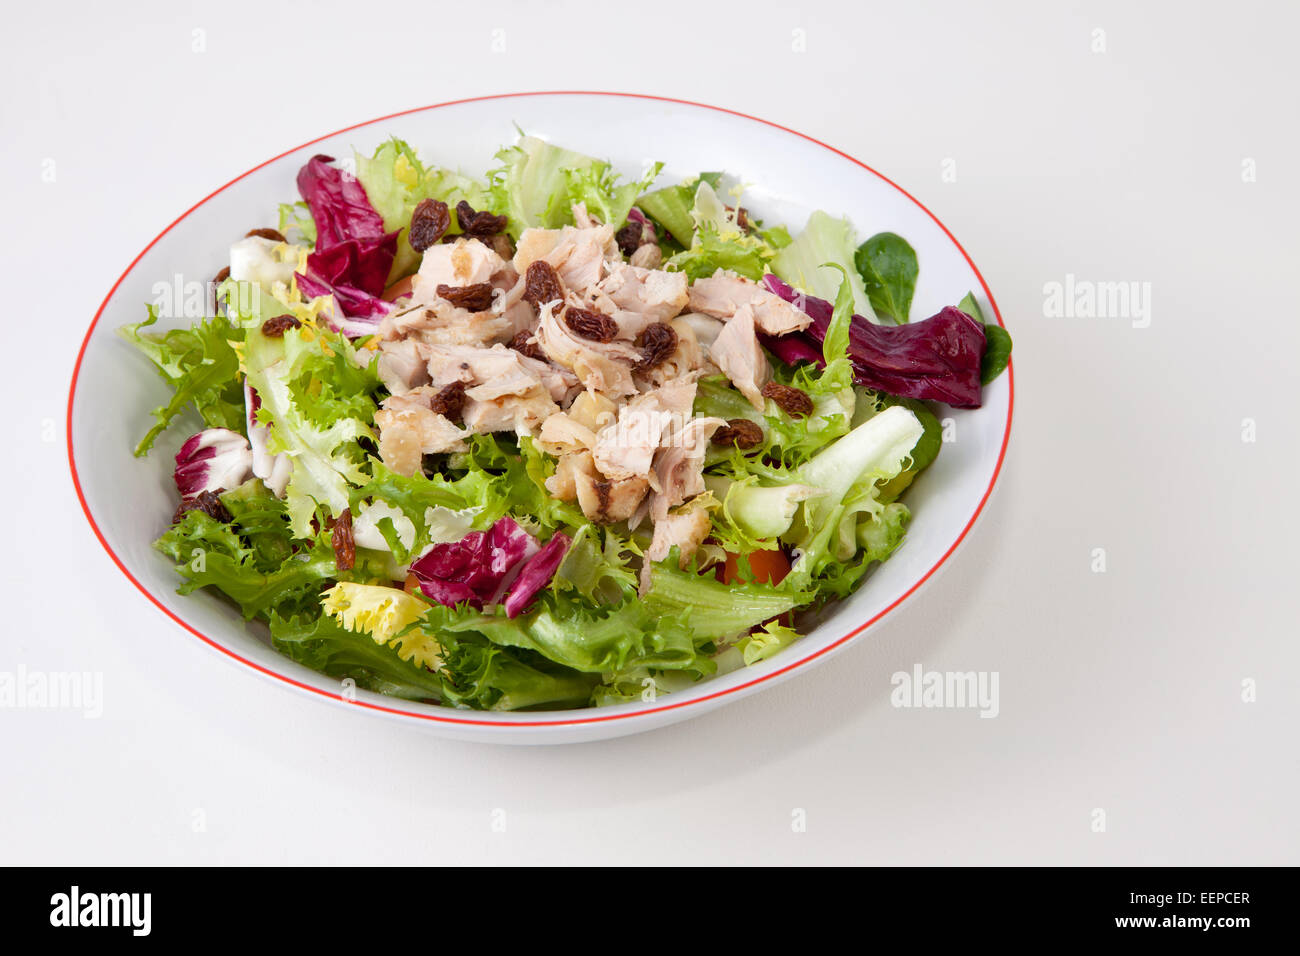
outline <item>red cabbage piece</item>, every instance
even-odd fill
[[[194,435],[184,443],[175,457],[174,480],[183,499],[191,498],[205,491],[214,493],[235,488],[249,477],[254,459],[249,443],[244,436],[226,428],[208,428]]]
[[[982,324],[955,307],[946,307],[930,318],[904,325],[878,325],[854,314],[850,327],[849,355],[855,371],[855,380],[863,386],[897,396],[940,401],[957,408],[973,408],[981,406],[981,362],[986,343]],[[823,365],[821,346],[833,314],[833,305],[825,300],[800,293],[776,276],[767,273],[762,280],[764,287],[809,315],[813,321],[806,331],[779,337],[763,336],[763,344],[785,362],[812,361]]]
[[[556,532],[547,544],[524,564],[507,595],[504,604],[508,618],[513,618],[526,611],[538,593],[549,585],[567,552],[571,542],[570,537],[561,532]]]
[[[538,553],[537,541],[511,518],[501,517],[487,532],[471,532],[459,541],[438,544],[411,566],[410,570],[422,591],[431,599],[447,607],[466,602],[477,608],[497,603],[504,596],[523,568],[526,561]]]
[[[348,172],[330,165],[332,157],[319,155],[312,158],[298,174],[297,181],[300,193],[308,204],[317,229],[317,243],[307,262],[307,275],[299,274],[299,286],[309,296],[323,295],[322,286],[332,292],[345,316],[362,319],[379,319],[393,308],[381,299],[395,257],[400,230],[389,233],[385,232],[382,218],[372,207],[361,183]]]

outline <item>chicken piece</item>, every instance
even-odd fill
[[[607,343],[600,343],[577,336],[555,314],[555,303],[550,303],[541,308],[536,335],[538,345],[551,361],[572,371],[587,389],[604,393],[615,399],[637,392],[631,369],[640,359],[640,352],[629,343],[618,340]]]
[[[584,229],[593,228],[600,225],[599,221],[590,215],[584,201],[580,201],[572,205],[572,212],[575,226],[580,229]]]
[[[510,340],[521,331],[531,329],[536,316],[533,305],[523,298],[527,285],[526,278],[515,273],[513,267],[508,265],[506,270],[499,275],[516,275],[515,279],[505,293],[494,300],[493,307],[494,314],[500,317],[508,326]]]
[[[394,396],[385,401],[385,407],[375,413],[375,423],[380,432],[378,445],[381,461],[395,473],[409,477],[421,471],[423,455],[467,450],[463,440],[467,433],[443,416],[432,411],[418,399],[405,396]]]
[[[597,467],[605,477],[618,479],[649,476],[654,454],[664,445],[664,438],[679,430],[690,414],[696,393],[696,383],[692,378],[670,382],[657,389],[637,396],[626,403],[619,411],[617,421],[605,427],[597,435],[592,455]]]
[[[649,481],[652,489],[649,514],[656,523],[666,516],[670,508],[675,507],[705,490],[703,466],[710,439],[715,430],[727,424],[725,420],[715,417],[696,417],[688,420],[665,439],[664,446],[656,453]]]
[[[618,405],[608,397],[597,392],[584,390],[575,397],[568,410],[568,414],[577,422],[583,425],[595,433],[617,420]]]
[[[596,442],[596,433],[563,411],[550,416],[542,423],[538,438],[539,444],[547,453],[558,457],[573,452],[592,449]]]
[[[558,230],[525,229],[521,236],[513,260],[514,268],[520,276],[525,275],[528,265],[538,259],[544,259],[554,268],[567,289],[582,292],[600,281],[611,257],[622,260],[617,248],[612,226],[602,225],[586,228],[565,226]]]
[[[685,308],[689,299],[687,277],[685,273],[654,270],[621,263],[613,263],[607,276],[597,286],[619,309],[646,316],[646,324],[669,321]]]
[[[393,395],[402,395],[419,386],[430,382],[426,361],[419,352],[416,341],[409,339],[380,340],[377,368],[380,379]]]
[[[590,452],[583,451],[561,455],[558,461],[555,473],[545,481],[546,488],[555,499],[563,501],[574,501],[577,496],[576,476],[580,472],[592,470]]]
[[[662,252],[659,246],[652,241],[639,246],[629,258],[629,262],[636,267],[650,269],[659,269],[663,260]]]
[[[810,317],[782,299],[747,278],[719,269],[710,277],[698,280],[690,287],[688,297],[691,310],[726,319],[734,315],[743,304],[752,307],[755,325],[768,335],[780,335],[807,328],[811,323]]]
[[[506,262],[493,250],[483,243],[475,240],[461,238],[450,244],[438,244],[427,249],[423,255],[420,268],[412,283],[412,305],[429,305],[439,300],[436,291],[438,285],[461,287],[486,283],[506,266]]]
[[[484,346],[507,341],[514,335],[514,318],[492,311],[470,312],[439,299],[430,305],[424,305],[385,317],[380,326],[380,334],[384,340],[414,339],[427,344]]]
[[[521,354],[520,361],[524,369],[536,377],[546,389],[553,401],[563,404],[583,389],[576,375],[571,371],[548,361],[530,358]]]
[[[523,394],[507,394],[491,399],[474,399],[475,389],[467,390],[465,405],[462,414],[464,425],[471,432],[478,434],[512,430],[521,435],[534,435],[547,419],[560,410],[540,385]]]
[[[596,470],[591,452],[585,451],[563,455],[560,459],[555,474],[546,480],[546,488],[558,500],[577,500],[585,515],[591,520],[603,523],[610,523],[626,520],[635,512],[645,497],[649,485],[643,477],[614,480],[603,478]]]
[[[743,394],[757,410],[762,411],[766,405],[761,389],[771,378],[771,367],[756,336],[754,324],[754,313],[749,305],[741,305],[727,322],[709,350],[710,358]]]
[[[637,370],[634,374],[639,386],[646,388],[655,388],[675,379],[694,375],[712,369],[706,359],[704,350],[700,347],[692,325],[679,317],[669,323],[677,337],[677,347],[664,361],[648,370]]]
[[[641,571],[640,592],[643,596],[649,591],[652,565],[667,558],[673,546],[679,547],[679,568],[684,570],[689,564],[691,559],[710,532],[712,527],[709,511],[702,507],[693,507],[684,513],[667,515],[655,522],[652,541],[645,554]]]
[[[467,397],[482,401],[495,399],[507,395],[524,395],[542,384],[541,378],[524,365],[525,356],[498,343],[489,348],[465,346],[422,345],[420,351],[426,360],[429,374],[434,385],[443,385],[460,382],[472,387],[467,390]]]
[[[649,488],[648,480],[637,476],[621,479],[610,479],[600,476],[593,467],[589,470],[581,469],[574,472],[577,500],[586,517],[599,523],[613,523],[625,521],[633,515],[644,498]]]
[[[649,473],[654,454],[659,448],[667,423],[667,415],[659,405],[654,391],[633,399],[621,408],[616,423],[608,426],[596,435],[593,454],[597,467],[606,477],[618,479],[636,476],[646,477]]]

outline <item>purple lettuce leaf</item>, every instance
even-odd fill
[[[410,567],[410,571],[424,594],[438,603],[449,606],[467,602],[478,609],[496,603],[507,593],[530,558],[539,553],[536,540],[511,518],[501,517],[487,532],[471,532],[459,541],[437,544]]]
[[[396,255],[399,231],[385,232],[382,218],[370,203],[362,184],[348,172],[330,165],[333,158],[319,155],[312,158],[299,173],[297,181],[300,193],[308,204],[317,229],[317,241],[314,251],[307,257],[307,275],[299,273],[299,286],[309,296],[323,295],[322,285],[332,292],[344,315],[351,318],[376,319],[388,314],[392,306],[381,299]]]
[[[858,315],[852,317],[848,350],[858,384],[896,396],[939,401],[957,408],[973,408],[981,406],[981,362],[986,342],[981,324],[955,307],[947,307],[927,319],[903,325],[877,325]],[[763,286],[811,317],[813,322],[805,331],[778,337],[763,336],[763,344],[784,362],[811,361],[823,365],[821,346],[835,309],[830,302],[798,292],[775,275],[764,275]]]
[[[351,239],[376,239],[385,235],[382,217],[374,210],[362,185],[352,174],[331,165],[333,157],[317,154],[302,168],[297,177],[298,190],[308,204],[317,230],[317,248],[328,248]]]
[[[253,462],[253,455],[248,441],[244,436],[226,428],[208,428],[194,435],[185,442],[175,457],[174,480],[183,499],[188,499],[206,491],[215,493],[235,488],[249,477]]]
[[[336,331],[340,331],[352,338],[375,333],[383,317],[391,311],[392,305],[382,300],[368,296],[348,286],[333,286],[312,276],[298,273],[296,277],[300,291],[309,298],[333,294],[341,316],[322,311],[321,316]]]
[[[504,604],[507,617],[514,618],[528,609],[536,595],[549,585],[572,543],[568,535],[557,531],[547,544],[524,564],[505,598]]]

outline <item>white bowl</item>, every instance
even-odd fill
[[[175,424],[144,461],[131,451],[151,421],[150,410],[167,400],[167,390],[114,329],[142,318],[159,282],[206,281],[227,261],[229,243],[254,227],[275,224],[277,203],[296,199],[295,174],[317,152],[347,158],[355,148],[368,153],[391,134],[406,139],[431,161],[479,175],[492,166],[495,151],[515,136],[515,125],[563,145],[611,160],[626,177],[639,173],[650,159],[664,160],[663,183],[703,170],[724,169],[749,185],[745,203],[757,217],[801,229],[808,213],[818,208],[850,217],[862,238],[882,230],[902,234],[917,250],[921,268],[912,315],[927,316],[974,290],[988,316],[1001,320],[990,291],[969,257],[939,220],[909,194],[864,164],[818,141],[768,122],[720,108],[648,96],[595,93],[536,93],[478,98],[407,111],[341,130],[274,157],[207,196],[169,225],[128,267],[95,315],[75,365],[68,412],[69,459],[81,504],[98,537],[118,567],[157,608],[209,646],[275,682],[368,713],[386,715],[446,736],[507,743],[558,743],[606,738],[648,730],[709,711],[825,661],[911,597],[948,559],[974,523],[996,482],[1009,435],[1013,396],[1012,370],[984,389],[985,406],[973,411],[949,410],[955,437],[905,497],[914,514],[905,542],[851,597],[828,611],[817,628],[775,658],[651,702],[547,713],[486,713],[423,705],[357,690],[355,702],[344,698],[339,682],[306,669],[272,650],[261,627],[245,625],[235,608],[212,594],[177,595],[173,564],[150,546],[175,508],[171,458],[184,438],[200,427],[197,419]]]

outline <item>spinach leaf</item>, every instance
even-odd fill
[[[919,270],[916,253],[907,241],[894,233],[884,232],[871,237],[858,248],[855,257],[855,265],[862,278],[872,306],[877,315],[890,317],[899,325],[907,322]]]
[[[972,293],[968,293],[959,304],[958,308],[982,324],[985,332],[986,344],[981,364],[981,383],[987,385],[998,377],[1006,368],[1012,351],[1012,340],[1008,332],[999,324],[986,322],[979,306]]]

